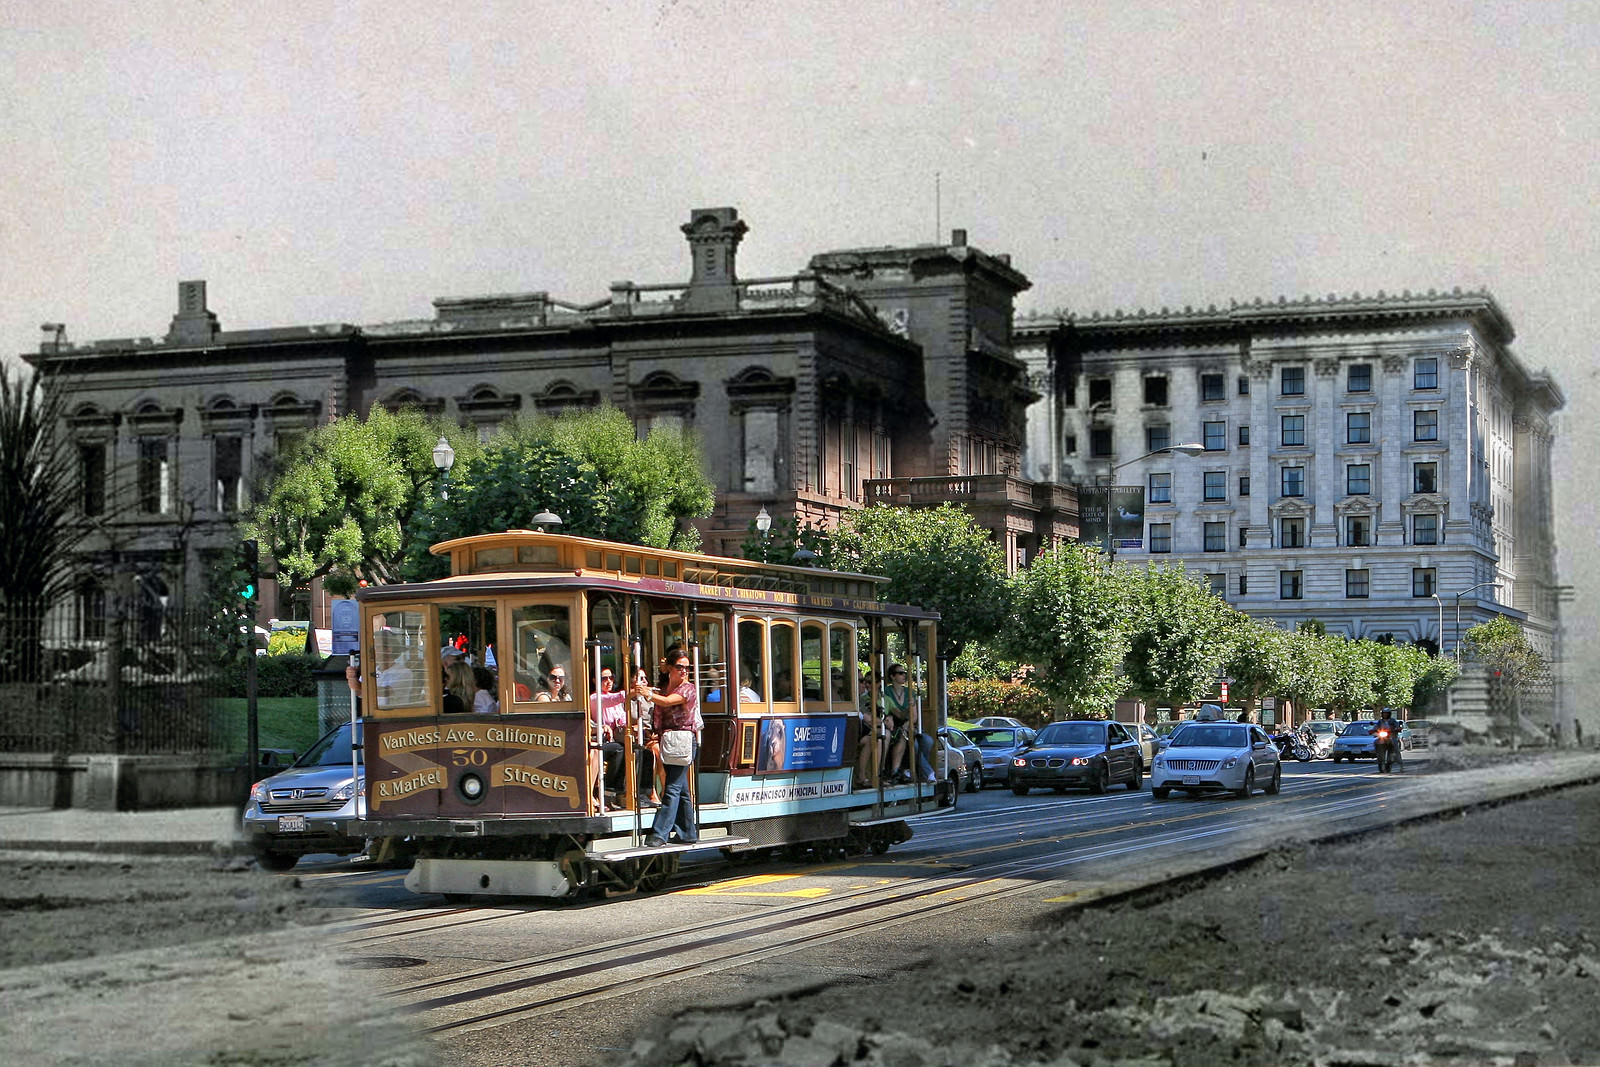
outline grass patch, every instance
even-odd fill
[[[297,755],[305,752],[321,733],[318,726],[317,697],[260,697],[257,702],[259,746],[263,749],[290,749]],[[219,698],[216,702],[219,727],[223,741],[223,752],[231,754],[244,754],[247,744],[247,700],[243,698]]]

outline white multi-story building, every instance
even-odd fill
[[[1237,608],[1287,627],[1310,617],[1347,636],[1396,639],[1452,651],[1462,632],[1498,612],[1517,618],[1547,655],[1558,615],[1551,477],[1552,415],[1565,400],[1549,374],[1530,372],[1510,349],[1513,327],[1490,295],[1430,293],[1337,298],[1128,314],[1019,318],[1014,341],[1040,399],[1029,411],[1023,477],[1082,485],[1141,485],[1146,503],[1141,535],[1118,546],[1123,557],[1184,563]],[[1196,454],[1147,452],[1188,443],[1203,446]],[[1084,540],[1097,539],[1086,521]]]

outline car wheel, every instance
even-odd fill
[[[1281,766],[1275,768],[1271,779],[1265,789],[1265,792],[1270,795],[1275,795],[1279,794],[1281,787]]]
[[[1130,791],[1140,791],[1143,787],[1143,768],[1142,763],[1136,762],[1134,766],[1133,776],[1127,784]]]
[[[265,850],[260,850],[254,853],[257,864],[263,869],[273,871],[286,871],[292,869],[297,863],[300,856]]]
[[[1251,796],[1253,792],[1255,784],[1253,767],[1247,767],[1245,773],[1242,785],[1235,795],[1241,798],[1247,798]]]
[[[951,772],[948,779],[949,788],[946,794],[939,799],[938,807],[956,808],[957,798],[960,791],[960,781],[957,773]]]
[[[984,786],[984,779],[982,767],[978,766],[968,777],[967,788],[968,792],[980,792]]]
[[[1155,799],[1164,800],[1170,796],[1170,789],[1166,787],[1155,787],[1153,786],[1151,790],[1152,795]]]
[[[1109,786],[1109,772],[1105,763],[1101,762],[1090,785],[1091,793],[1102,794],[1106,792]]]
[[[1026,796],[1029,791],[1029,787],[1023,784],[1013,783],[1010,788],[1014,795],[1019,796]]]

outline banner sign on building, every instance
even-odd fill
[[[1116,550],[1142,549],[1144,545],[1144,490],[1142,486],[1078,486],[1079,526],[1079,543],[1096,545],[1104,552],[1108,533]]]
[[[848,717],[841,715],[818,716],[809,715],[790,717],[765,717],[762,721],[756,758],[755,773],[772,773],[841,767],[844,762],[844,743]]]

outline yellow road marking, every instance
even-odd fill
[[[759,890],[752,887],[778,883],[800,877],[800,875],[756,875],[707,886],[684,890],[682,895],[743,895],[773,897],[792,897],[813,898],[826,895],[832,891],[826,887],[801,888],[782,891]]]

